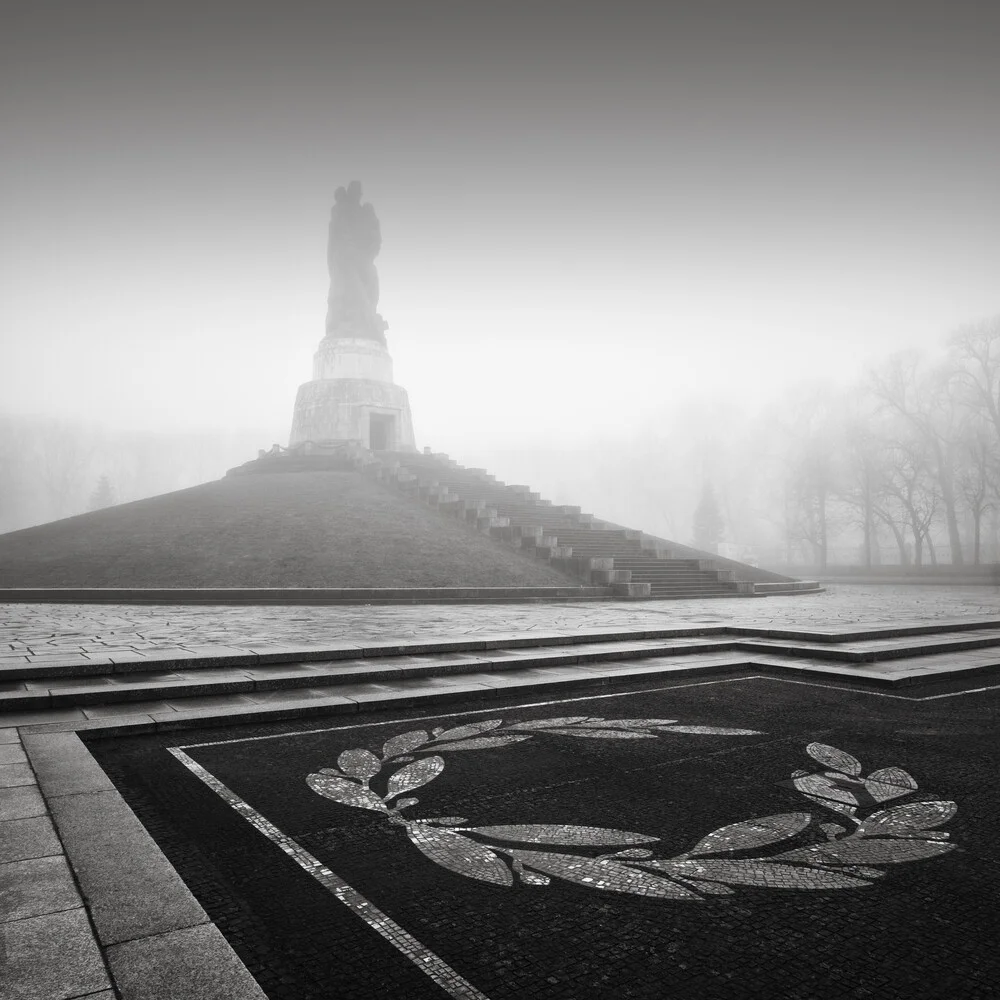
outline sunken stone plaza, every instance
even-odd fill
[[[0,536],[0,900],[3,1000],[222,1000],[395,997],[434,1000],[598,1000],[602,998],[983,998],[997,996],[1000,790],[995,777],[1000,726],[1000,612],[997,585],[817,585],[614,524],[416,445],[407,392],[396,384],[378,299],[379,220],[357,181],[337,190],[328,233],[330,289],[325,334],[295,401],[289,444],[263,451],[220,481]]]

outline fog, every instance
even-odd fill
[[[745,463],[809,400],[826,394],[842,403],[897,351],[921,349],[932,368],[956,328],[1000,313],[1000,68],[1000,7],[978,3],[702,3],[681,11],[644,4],[197,4],[180,0],[158,10],[127,3],[28,4],[6,13],[1,48],[4,225],[0,242],[0,394],[7,486],[0,531],[82,510],[101,473],[116,478],[120,500],[210,478],[287,436],[297,385],[307,380],[322,331],[327,288],[326,223],[335,187],[359,177],[382,223],[381,304],[397,381],[409,391],[417,442],[623,522],[687,541],[703,482],[710,478],[736,508]],[[38,441],[70,430],[87,440],[73,489],[42,488]],[[765,545],[771,485],[760,485],[762,515],[746,526],[730,511],[728,534]]]

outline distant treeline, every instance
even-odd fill
[[[752,383],[738,399],[714,392],[710,378],[703,379],[698,398],[672,405],[667,352],[662,417],[631,438],[611,435],[570,456],[552,447],[505,459],[505,472],[555,497],[622,524],[763,565],[824,567],[836,563],[867,567],[889,564],[906,566],[969,565],[1000,561],[1000,317],[960,328],[930,357],[909,351],[886,358],[845,389],[823,384],[791,384],[776,400],[758,401]]]
[[[797,557],[822,568],[829,564],[832,546],[845,536],[856,538],[860,558],[847,560],[865,567],[890,562],[904,565],[973,564],[1000,559],[1000,321],[999,317],[960,329],[949,338],[936,358],[926,359],[913,352],[895,355],[868,373],[854,391],[841,397],[819,397],[781,422],[771,457],[779,474],[782,517],[788,563]]]

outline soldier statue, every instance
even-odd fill
[[[381,236],[379,223],[371,203],[361,203],[362,189],[359,181],[352,181],[348,186],[337,188],[329,225],[328,258],[330,285],[326,323],[326,335],[334,338],[351,337],[375,340],[384,346],[386,323],[378,313],[379,283],[374,260],[381,247]]]

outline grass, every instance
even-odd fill
[[[504,546],[414,500],[398,495],[354,472],[298,472],[239,476],[0,535],[0,587],[450,587],[568,586],[579,582]]]

